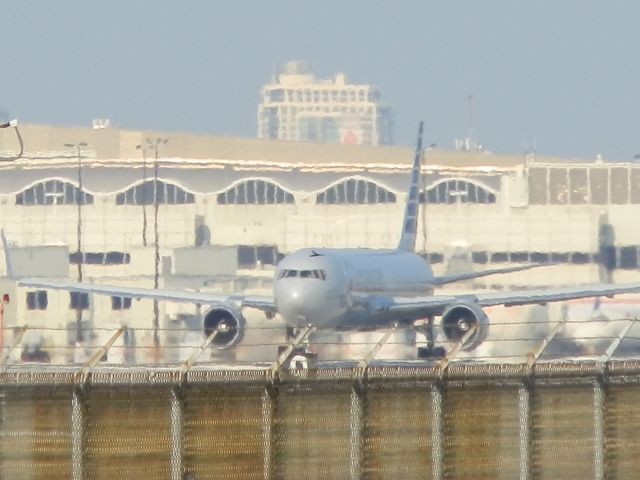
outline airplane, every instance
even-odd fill
[[[427,261],[415,253],[419,204],[419,189],[423,152],[422,144],[423,122],[420,122],[399,244],[396,249],[344,249],[304,248],[284,257],[274,271],[273,296],[225,295],[180,290],[150,289],[31,278],[19,279],[17,285],[31,288],[64,290],[125,297],[199,304],[207,307],[203,316],[203,331],[214,347],[225,350],[241,342],[246,325],[243,308],[261,309],[269,319],[278,313],[289,329],[299,330],[309,327],[334,329],[338,331],[366,331],[400,326],[413,328],[426,336],[428,350],[433,349],[434,318],[439,317],[443,334],[449,342],[463,342],[462,349],[472,350],[482,343],[488,334],[490,321],[483,308],[498,305],[508,306],[538,304],[575,299],[640,292],[640,283],[620,284],[596,284],[572,287],[454,295],[434,295],[435,287],[490,275],[517,272],[542,265],[526,265],[436,277]]]

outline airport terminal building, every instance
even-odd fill
[[[300,143],[261,139],[231,138],[177,133],[129,131],[116,128],[66,128],[20,125],[25,150],[21,159],[0,163],[0,216],[9,243],[23,259],[23,276],[74,277],[81,261],[85,281],[154,286],[156,204],[160,284],[168,287],[269,293],[273,268],[281,256],[303,247],[351,247],[394,248],[398,241],[413,150],[405,147]],[[473,288],[496,288],[605,281],[635,281],[640,237],[633,221],[640,211],[640,165],[487,153],[426,150],[417,249],[429,259],[438,273],[503,266],[512,263],[555,263],[559,265],[508,276],[478,279]],[[131,302],[116,298],[70,298],[68,292],[15,291],[6,318],[28,319],[31,325],[74,324],[78,307],[87,310],[82,318],[91,324],[125,324],[132,318],[149,318],[151,301]],[[18,148],[13,132],[0,130],[0,156],[8,160]],[[161,305],[163,318],[178,321],[195,307]]]
[[[173,249],[206,245],[239,246],[241,265],[273,263],[281,255],[306,246],[393,248],[397,243],[413,150],[404,147],[312,144],[292,142],[103,129],[63,128],[28,125],[21,127],[25,145],[23,159],[0,164],[0,207],[2,225],[10,241],[21,246],[68,245],[72,263],[80,261],[76,252],[79,211],[82,218],[82,261],[118,275],[144,274],[135,268],[136,261],[154,242],[154,198],[157,198],[159,242],[163,258],[172,255]],[[474,264],[517,262],[566,262],[576,265],[596,264],[603,242],[615,248],[615,267],[634,268],[638,266],[638,235],[632,221],[640,206],[640,166],[629,163],[613,163],[524,156],[501,156],[484,153],[429,150],[425,152],[420,233],[417,247],[436,264],[446,261],[452,248],[465,248]],[[135,149],[147,139],[168,138],[169,142],[158,147],[157,173],[154,169],[155,151]],[[11,131],[0,132],[0,150],[7,157],[17,148]],[[84,142],[79,163],[76,148],[63,146]]]

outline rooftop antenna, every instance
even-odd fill
[[[473,93],[469,93],[467,98],[468,102],[468,129],[466,142],[467,144],[467,150],[475,150],[474,133],[474,116]]]

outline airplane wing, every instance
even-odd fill
[[[493,275],[511,273],[536,268],[555,265],[556,264],[529,264],[520,266],[501,268],[484,270],[479,272],[472,272],[454,275],[444,276],[438,276],[433,278],[433,284],[438,286],[461,281],[473,279]]]
[[[380,306],[379,309],[384,310],[390,313],[392,317],[398,317],[421,318],[421,315],[427,316],[434,315],[440,315],[449,306],[460,302],[457,296],[432,295],[434,296],[405,298],[394,298],[389,304]]]
[[[460,303],[474,303],[482,307],[501,305],[508,306],[543,304],[574,299],[605,296],[610,297],[621,294],[640,293],[640,283],[631,283],[627,284],[597,284],[569,287],[537,289],[458,295],[438,295],[409,298],[395,298],[383,308],[393,316],[413,318],[420,318],[420,315],[441,315],[447,307]]]
[[[25,278],[17,281],[17,285],[23,287],[71,291],[95,294],[143,299],[162,300],[183,303],[214,305],[235,302],[241,306],[259,309],[263,311],[276,312],[274,298],[263,296],[224,295],[184,290],[152,289],[122,286],[81,283],[62,280],[52,280],[37,278]]]
[[[512,306],[538,304],[584,298],[597,297],[601,296],[610,297],[621,294],[635,293],[640,292],[640,283],[631,283],[627,284],[598,284],[548,289],[536,289],[506,292],[496,292],[479,294],[475,295],[480,306],[490,306],[497,305]]]

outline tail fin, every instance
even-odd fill
[[[421,164],[423,153],[422,143],[423,137],[423,121],[419,123],[418,138],[413,165],[409,190],[407,196],[401,235],[398,250],[409,251],[414,251],[416,241],[419,206],[419,185],[421,170]]]
[[[15,278],[11,261],[11,255],[9,249],[7,240],[3,229],[0,229],[0,235],[5,256],[6,264],[6,276],[9,278]]]

